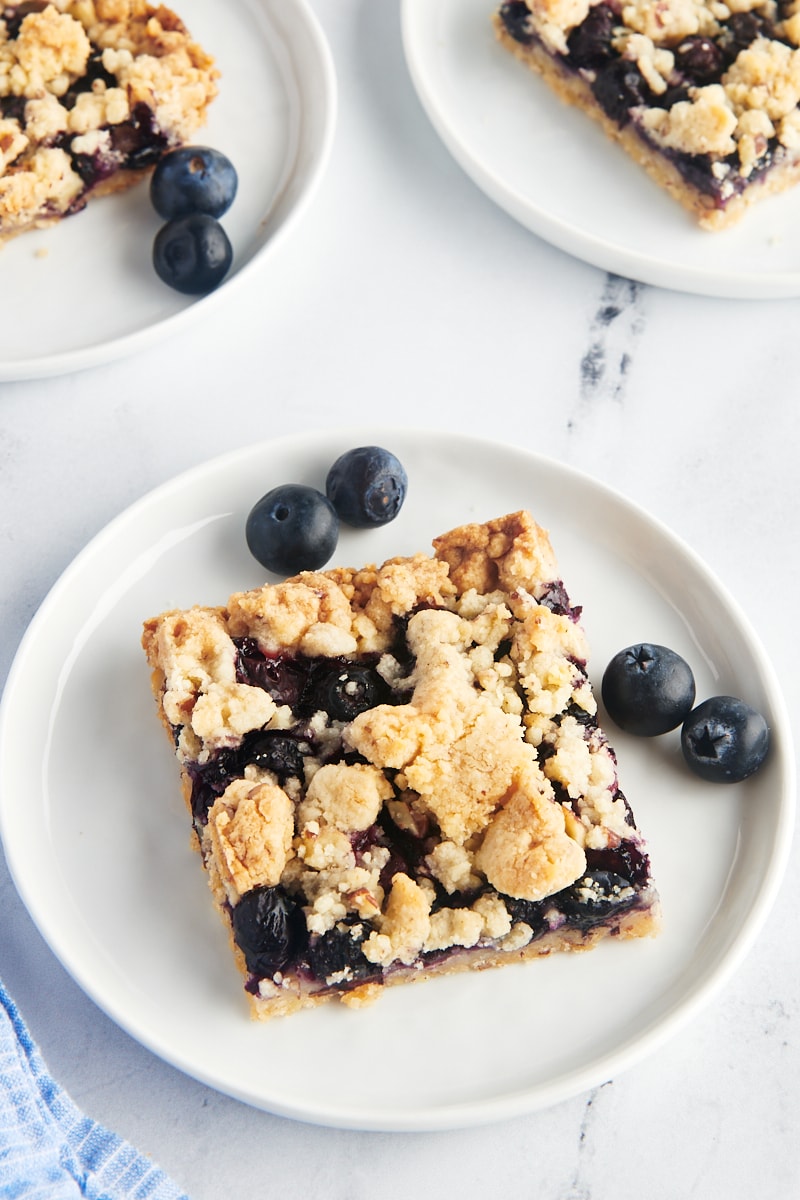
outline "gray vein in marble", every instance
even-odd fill
[[[609,273],[606,277],[600,300],[589,329],[589,345],[580,362],[580,397],[581,408],[599,398],[609,398],[620,403],[624,401],[627,379],[637,344],[645,326],[643,302],[647,289],[640,283]],[[569,422],[571,428],[575,423],[574,419]]]
[[[611,1080],[588,1093],[585,1100],[583,1113],[578,1132],[575,1168],[573,1175],[564,1193],[560,1196],[558,1200],[592,1200],[591,1186],[587,1177],[590,1171],[595,1149],[592,1133],[600,1114],[596,1103],[604,1088],[610,1087]]]

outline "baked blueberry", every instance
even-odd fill
[[[587,17],[570,32],[567,42],[570,63],[579,68],[596,68],[603,65],[613,57],[612,39],[616,18],[612,9],[608,5],[600,3],[590,8]]]
[[[352,921],[342,923],[312,940],[308,952],[308,961],[311,972],[316,979],[324,980],[333,977],[352,982],[361,981],[381,974],[381,968],[369,962],[360,947],[371,928],[366,921]]]
[[[726,66],[725,56],[717,44],[708,37],[700,35],[693,35],[684,39],[674,50],[675,65],[679,72],[695,85],[705,85],[719,80]]]
[[[157,234],[153,246],[153,264],[158,275],[167,285],[184,294],[200,295],[210,293],[222,282],[230,267],[233,256],[232,247],[223,228],[215,218],[203,213],[196,213],[168,221]]]
[[[334,720],[351,721],[360,713],[373,707],[382,700],[387,689],[383,681],[372,668],[354,663],[336,667],[324,673],[315,686],[314,693],[315,704]]]
[[[611,719],[622,729],[637,736],[656,736],[678,727],[690,711],[695,698],[695,681],[690,667],[681,656],[666,647],[655,644],[636,644],[623,649],[614,656],[605,671],[602,682],[602,698]]]
[[[500,6],[500,16],[508,32],[514,39],[522,44],[527,45],[533,41],[530,25],[530,10],[524,0],[512,0]]]
[[[335,509],[329,500],[317,490],[309,486],[297,484],[285,484],[272,489],[256,503],[248,516],[246,524],[246,540],[251,553],[268,570],[280,575],[293,575],[302,571],[319,569],[328,561],[338,542],[339,522]]]
[[[263,770],[268,770],[274,773],[283,784],[289,776],[303,779],[304,775],[303,765],[304,757],[297,739],[277,731],[268,730],[256,733],[246,740],[239,756],[242,766],[253,765]]]
[[[326,482],[326,493],[342,521],[356,528],[364,528],[388,523],[397,516],[405,499],[408,481],[405,469],[394,454],[378,446],[365,446],[349,450],[338,458],[330,469]]]
[[[150,185],[150,197],[154,208],[165,220],[200,212],[219,218],[229,209],[236,195],[238,184],[237,172],[229,159],[219,151],[205,146],[186,146],[174,150],[164,156],[154,170]]]
[[[301,910],[281,887],[259,886],[244,894],[233,909],[231,920],[234,939],[244,955],[248,971],[257,976],[271,976],[286,966],[304,947],[306,933],[305,921]]]
[[[599,105],[607,115],[621,126],[627,125],[631,109],[648,103],[650,90],[641,72],[635,63],[621,59],[610,62],[599,69],[592,85],[592,90]]]
[[[577,928],[587,929],[607,919],[611,913],[624,911],[636,902],[636,892],[628,879],[610,871],[594,870],[557,896],[558,907]]]
[[[690,713],[683,725],[681,733],[681,744],[685,760],[692,771],[705,780],[724,783],[738,782],[752,775],[762,764],[769,750],[770,732],[766,721],[761,713],[738,698],[722,695],[705,700]]]

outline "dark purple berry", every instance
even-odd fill
[[[315,488],[297,484],[285,484],[272,489],[255,504],[246,521],[246,540],[251,553],[266,569],[280,575],[293,575],[299,572],[317,570],[329,560],[338,542],[339,520],[331,502]]]
[[[150,196],[153,206],[160,216],[167,220],[193,213],[205,213],[218,219],[229,209],[236,195],[238,180],[236,171],[229,159],[221,152],[205,146],[185,146],[171,151],[162,157],[151,176]]]
[[[268,770],[274,773],[282,784],[288,777],[304,778],[304,757],[298,741],[291,736],[274,731],[265,731],[252,735],[244,744],[239,756],[242,768],[248,765],[253,765],[263,770]]]
[[[616,19],[612,9],[604,4],[597,4],[590,8],[587,16],[582,23],[572,30],[567,40],[569,59],[574,66],[580,68],[596,68],[602,66],[613,57],[611,41]]]
[[[769,750],[770,732],[766,721],[761,713],[737,698],[723,695],[710,698],[698,705],[688,716],[681,731],[681,743],[684,757],[689,767],[700,777],[711,782],[734,783],[747,778],[760,768]]]
[[[91,55],[87,61],[83,75],[73,82],[67,92],[58,99],[63,108],[72,109],[81,93],[97,91],[97,84],[102,83],[105,88],[120,86],[116,77],[104,67],[101,53],[97,52]]]
[[[601,849],[586,848],[586,856],[589,873],[593,874],[599,870],[621,875],[636,886],[647,884],[650,874],[650,865],[648,856],[632,842],[624,840],[616,847],[608,847]]]
[[[316,979],[325,980],[333,976],[339,977],[342,982],[359,982],[381,974],[381,968],[367,960],[361,948],[362,943],[372,928],[364,921],[341,923],[325,933],[313,939],[308,949],[307,959],[311,972]]]
[[[153,111],[147,103],[139,102],[133,105],[130,119],[117,125],[112,125],[109,130],[113,160],[122,163],[126,169],[141,170],[152,167],[156,164],[167,149],[166,138],[154,121]],[[95,160],[103,161],[103,157],[95,154]]]
[[[237,681],[262,688],[270,694],[277,705],[287,705],[294,710],[299,709],[300,699],[309,679],[309,661],[301,658],[296,659],[281,655],[265,656],[253,638],[234,639],[237,646]]]
[[[695,683],[691,668],[679,655],[665,647],[653,644],[636,644],[617,653],[607,667],[602,680],[602,698],[609,716],[622,729],[637,736],[651,737],[660,735],[679,726],[691,709],[695,696]]]
[[[316,709],[324,711],[334,720],[351,721],[362,712],[372,708],[383,699],[386,688],[383,680],[370,668],[355,664],[349,664],[327,672],[319,678],[314,687],[313,705]]]
[[[500,8],[500,17],[509,35],[524,46],[532,43],[533,37],[531,30],[531,12],[524,0],[511,0],[511,2],[503,3]]]
[[[755,11],[733,13],[723,25],[719,38],[719,43],[726,55],[728,63],[733,61],[741,51],[747,48],[759,37],[773,38],[775,33],[772,23],[764,16]]]
[[[547,584],[541,595],[537,596],[538,602],[558,615],[565,615],[571,620],[576,621],[580,618],[582,611],[581,606],[572,606],[569,596],[561,581],[554,581]]]
[[[208,813],[217,798],[221,796],[233,778],[239,774],[237,750],[225,748],[221,750],[204,765],[191,768],[192,783],[191,802],[192,813],[196,823],[206,825]]]
[[[153,244],[153,264],[157,274],[165,284],[184,294],[201,295],[211,292],[222,282],[232,263],[233,254],[231,245],[223,228],[215,218],[203,213],[196,213],[171,220],[159,230]]]
[[[632,108],[649,103],[650,91],[641,73],[635,64],[626,60],[615,60],[599,70],[592,86],[592,90],[600,106],[607,115],[621,127],[627,123]]]
[[[611,914],[624,911],[636,903],[636,893],[628,879],[611,871],[593,870],[557,896],[558,909],[578,928],[587,929],[607,919]]]
[[[718,45],[709,38],[701,35],[693,35],[684,39],[674,50],[676,68],[690,84],[702,86],[717,81],[725,69],[725,57]]]
[[[234,940],[244,955],[248,971],[257,976],[270,977],[283,968],[303,951],[307,934],[303,912],[281,887],[260,886],[244,894],[233,909],[231,918]]]
[[[342,521],[356,528],[364,528],[386,524],[396,518],[405,499],[408,481],[405,469],[394,454],[378,446],[364,446],[347,451],[335,461],[328,474],[326,482],[326,493]]]
[[[546,914],[552,906],[550,899],[539,901],[530,901],[504,896],[503,899],[511,917],[514,922],[522,922],[532,928],[534,940],[549,931],[550,927]]]

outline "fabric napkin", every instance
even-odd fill
[[[40,1053],[9,994],[0,979],[0,1197],[4,1200],[76,1200],[82,1196],[94,1200],[188,1200],[187,1196],[159,1168],[127,1142],[81,1112],[68,1095],[49,1074]]]

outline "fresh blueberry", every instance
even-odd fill
[[[332,504],[324,495],[312,487],[296,484],[286,484],[274,488],[260,499],[251,510],[246,523],[246,540],[251,553],[268,570],[281,575],[292,575],[305,570],[316,570],[323,566],[331,556],[338,542],[339,520]]]
[[[219,151],[203,146],[186,146],[174,150],[162,157],[151,177],[150,196],[153,206],[160,216],[167,220],[193,213],[205,213],[218,219],[229,209],[236,195],[238,183],[237,172],[228,158]]]
[[[152,258],[156,272],[164,283],[182,293],[192,295],[208,294],[220,284],[229,270],[233,256],[232,248],[223,228],[216,219],[206,214],[198,213],[171,220],[161,228],[154,241]]]
[[[244,894],[233,909],[231,918],[234,940],[244,955],[248,970],[256,976],[271,976],[281,970],[305,948],[306,928],[302,911],[281,887],[259,886]]]
[[[365,528],[388,523],[396,517],[405,499],[408,481],[405,469],[394,454],[378,446],[365,446],[350,450],[340,456],[331,467],[326,480],[326,493],[342,521],[356,528]]]
[[[648,737],[660,735],[679,726],[690,711],[695,698],[695,681],[690,667],[677,653],[663,646],[652,644],[636,644],[623,649],[614,656],[605,671],[602,682],[602,697],[609,716],[621,728],[632,735]]]
[[[682,727],[681,742],[684,757],[689,767],[703,779],[714,782],[733,783],[743,780],[759,769],[768,753],[770,737],[769,727],[762,714],[736,697],[722,695],[705,700],[690,713]]]

